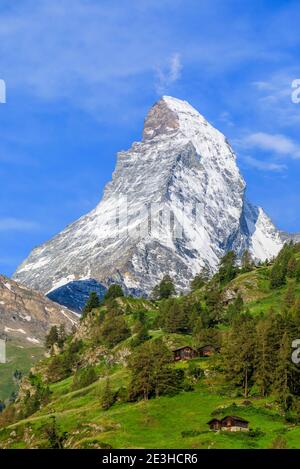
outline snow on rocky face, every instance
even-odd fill
[[[166,272],[173,277],[179,290],[185,290],[193,276],[207,266],[212,272],[217,269],[220,259],[228,250],[233,249],[240,255],[246,249],[250,250],[254,258],[261,260],[275,256],[283,245],[282,237],[261,208],[254,207],[245,200],[245,183],[237,167],[235,154],[223,134],[214,128],[187,102],[165,96],[151,108],[145,121],[142,141],[134,144],[129,150],[120,152],[112,180],[105,188],[103,199],[95,209],[72,224],[52,239],[34,250],[16,271],[14,278],[23,284],[46,293],[71,282],[92,279],[105,286],[115,281],[134,294],[148,294]]]
[[[45,336],[52,325],[64,325],[66,330],[70,332],[72,328],[79,320],[78,316],[68,309],[57,304],[44,297],[43,295],[18,284],[4,276],[0,275],[0,338],[8,337],[11,339],[16,339],[23,342],[39,345],[43,345]]]

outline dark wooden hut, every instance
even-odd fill
[[[208,344],[198,349],[199,356],[202,357],[208,357],[212,356],[216,352],[216,348],[212,345]]]
[[[183,346],[173,350],[173,353],[174,361],[184,360],[188,360],[197,357],[198,355],[196,350],[189,346]]]
[[[249,422],[246,420],[240,417],[234,416],[227,416],[222,419],[218,419],[214,418],[212,419],[208,422],[207,423],[212,431],[218,431],[220,430],[236,432],[239,431],[248,431],[249,429]]]

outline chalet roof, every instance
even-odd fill
[[[174,352],[184,349],[188,348],[189,349],[194,350],[193,347],[192,347],[188,345],[184,345],[186,346],[182,346],[172,350]]]
[[[208,425],[212,424],[213,422],[217,422],[221,423],[221,420],[217,419],[218,418],[214,418],[207,422]]]
[[[229,415],[227,416],[225,416],[222,420],[221,418],[221,422],[225,421],[226,419],[230,418],[236,421],[245,422],[243,423],[248,423],[250,422],[245,419],[241,417]]]
[[[248,423],[250,422],[241,417],[229,415],[221,419],[214,418],[207,422],[208,425],[212,424],[214,422],[218,422],[222,424],[225,420],[229,418],[235,421],[240,422]]]

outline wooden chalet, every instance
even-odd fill
[[[210,430],[215,431],[219,431],[221,428],[222,427],[221,420],[215,418],[213,419],[212,419],[208,422],[206,423],[210,426]]]
[[[198,353],[200,357],[208,357],[212,356],[216,352],[216,348],[212,345],[208,344],[198,349]]]
[[[235,432],[242,431],[249,431],[249,422],[246,420],[240,417],[234,416],[227,416],[222,419],[215,419],[217,418],[212,419],[207,423],[212,431],[219,431],[219,430]]]
[[[173,355],[174,361],[184,360],[188,360],[194,358],[198,356],[198,354],[196,350],[189,346],[183,346],[173,350]]]

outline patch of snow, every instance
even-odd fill
[[[37,338],[26,337],[27,340],[32,343],[36,344],[40,344],[40,340],[36,339]]]
[[[26,334],[26,332],[22,329],[21,328],[17,329],[10,328],[6,326],[4,329],[5,332],[15,332],[23,334]]]

